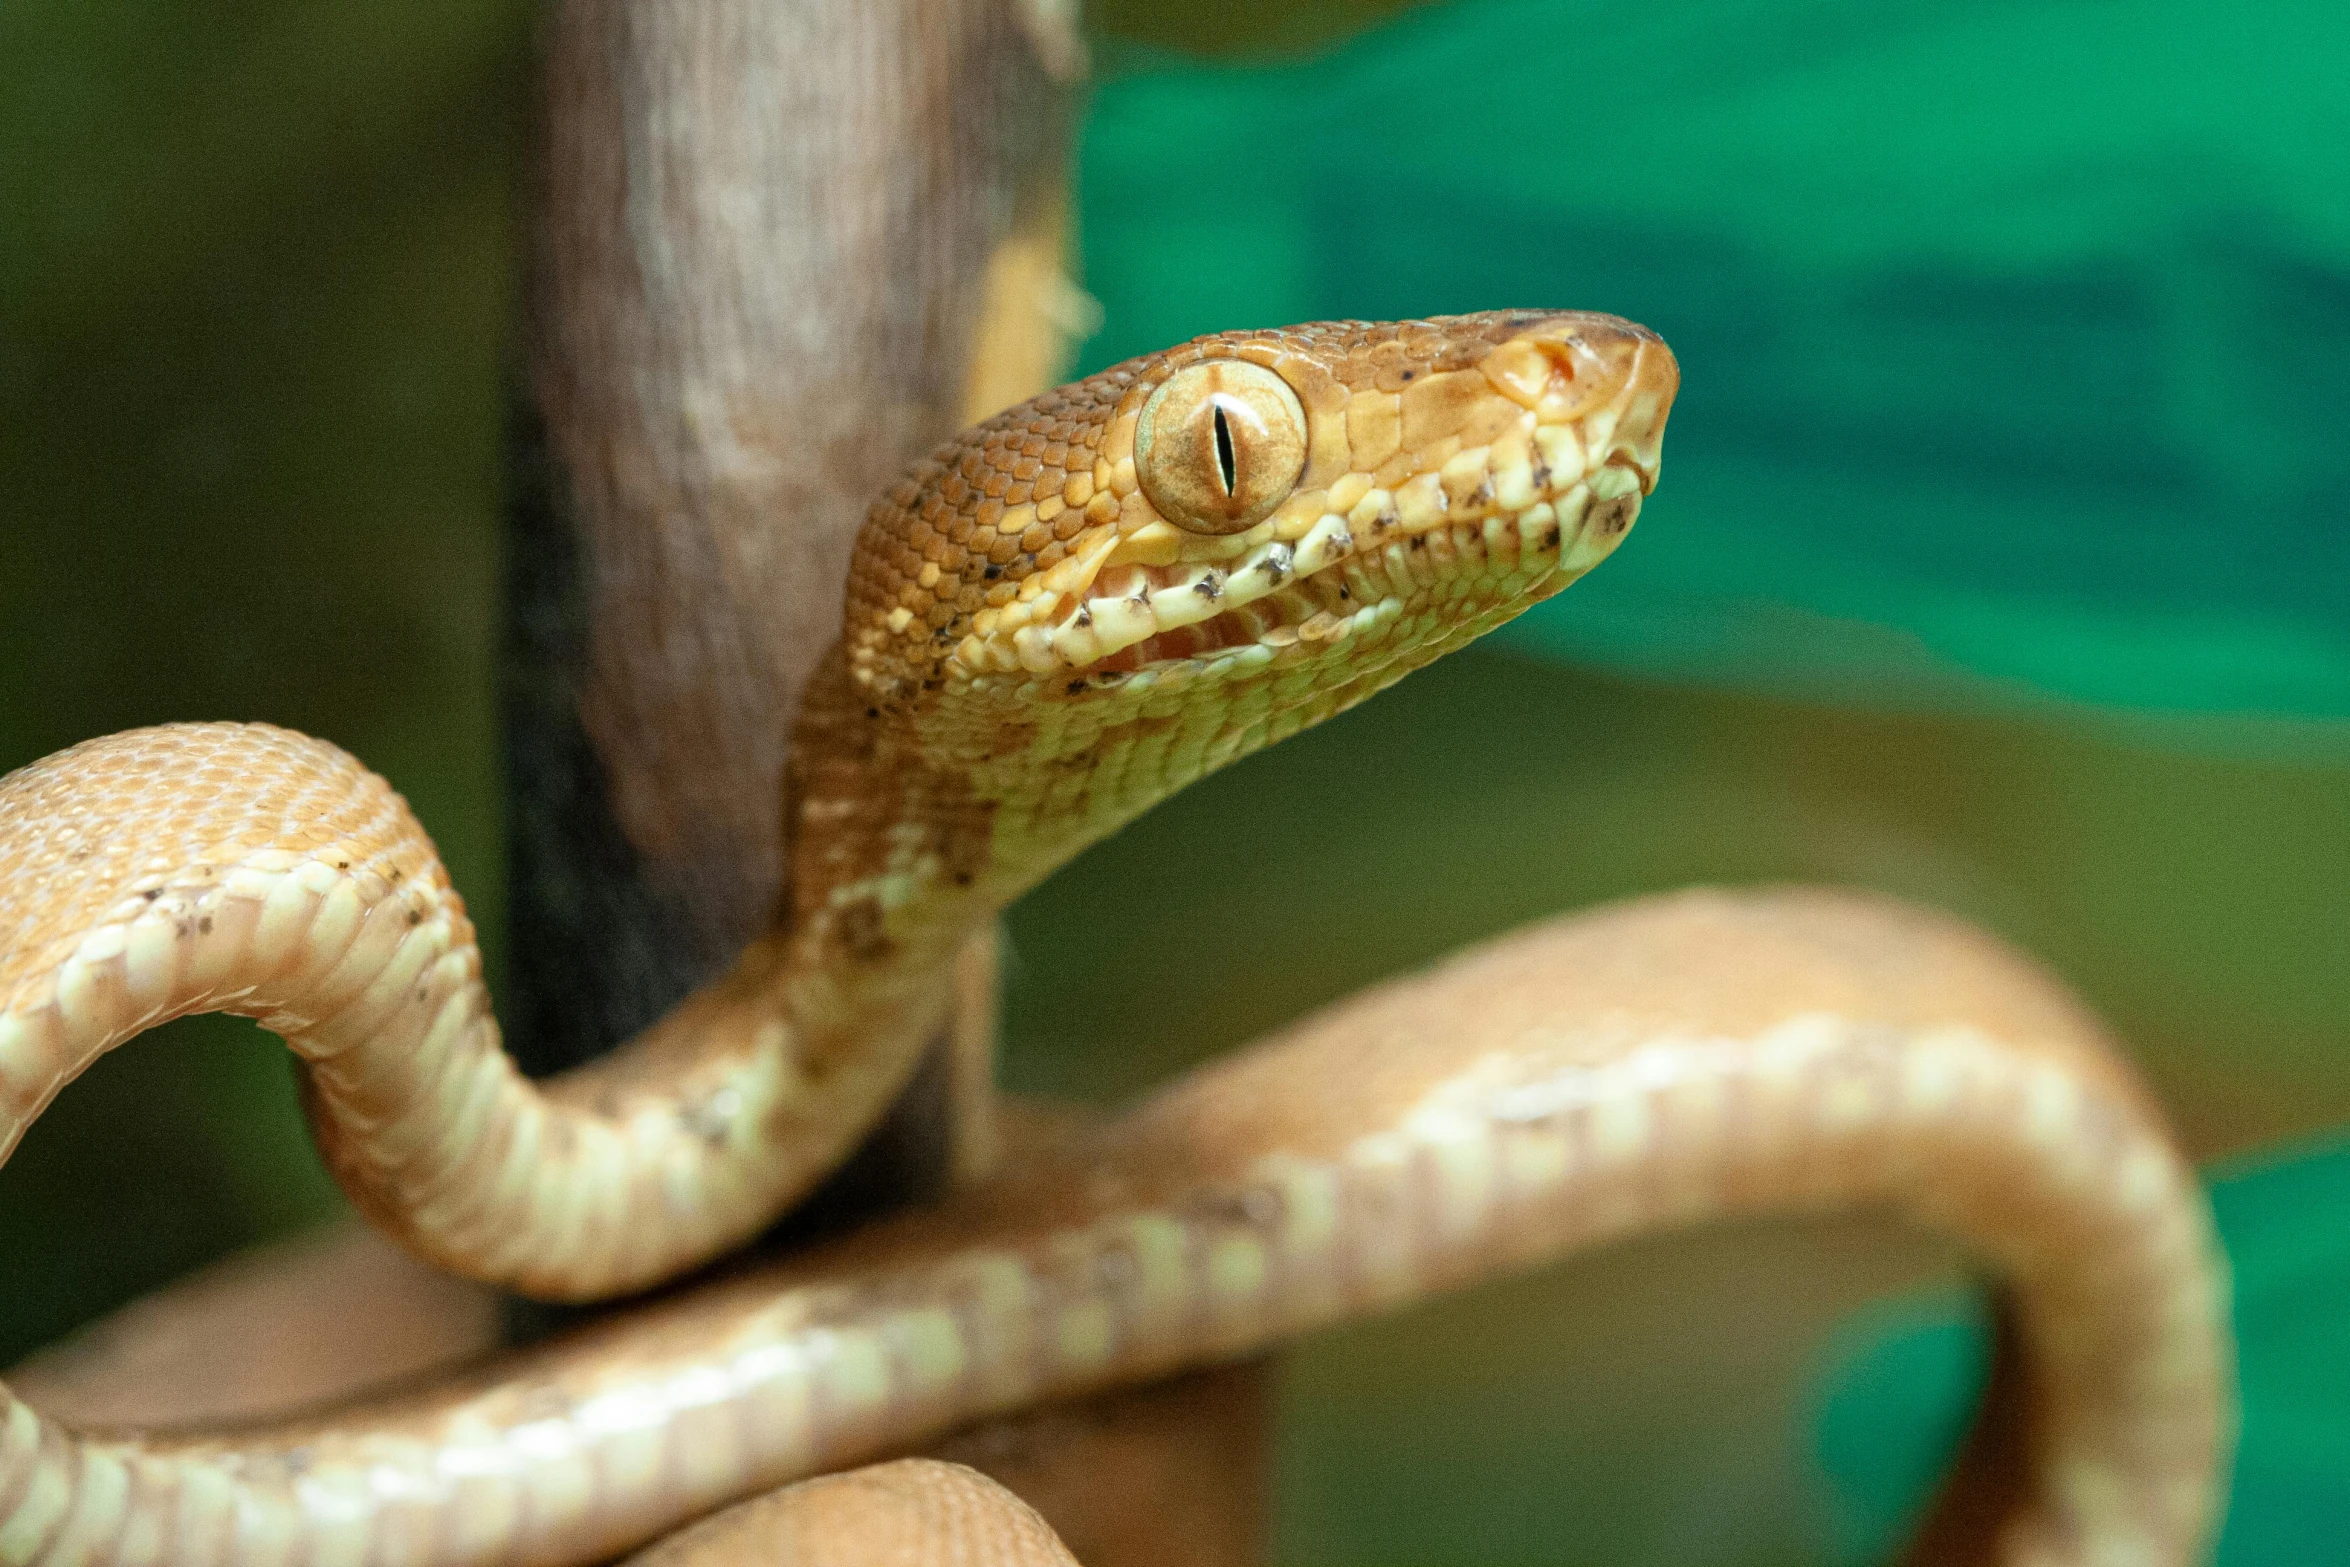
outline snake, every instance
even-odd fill
[[[2184,1564],[2209,1540],[2232,1426],[2226,1292],[2206,1203],[2151,1097],[2081,1007],[2026,960],[1953,922],[1855,894],[1684,894],[1545,925],[1339,1004],[943,1201],[781,1260],[733,1267],[435,1384],[295,1417],[213,1428],[73,1432],[0,1388],[0,1564],[547,1564],[601,1562],[716,1514],[645,1561],[748,1561],[739,1542],[871,1515],[874,1539],[965,1539],[935,1560],[1061,1561],[1005,1498],[935,1463],[839,1474],[991,1415],[1251,1354],[1297,1334],[1649,1229],[1761,1211],[1883,1205],[1960,1236],[1998,1281],[2004,1337],[1982,1422],[1918,1547],[1952,1561]],[[172,724],[82,743],[0,779],[0,1154],[96,1057],[170,1017],[242,1013],[285,1040],[321,1158],[362,1215],[436,1266],[551,1302],[631,1297],[734,1253],[834,1167],[895,1098],[948,1013],[957,948],[1048,872],[1190,781],[1348,707],[1560,591],[1615,550],[1653,487],[1680,368],[1655,333],[1595,312],[1527,310],[1216,334],[1104,370],[973,426],[874,502],[852,551],[840,636],[805,688],[784,785],[786,888],[774,925],[723,975],[611,1056],[543,1082],[522,1077],[503,1048],[470,922],[424,831],[387,783],[329,743],[261,724]],[[1198,962],[1211,980],[1220,933],[1203,909]]]

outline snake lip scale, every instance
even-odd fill
[[[725,975],[610,1057],[544,1084],[521,1079],[503,1050],[466,911],[422,829],[387,784],[331,745],[263,725],[170,725],[84,743],[0,779],[0,1154],[92,1059],[169,1016],[234,1010],[286,1038],[321,1155],[361,1212],[429,1262],[549,1299],[603,1299],[649,1288],[729,1251],[821,1179],[890,1103],[948,1012],[952,958],[970,934],[1051,869],[1189,781],[1345,708],[1563,588],[1617,546],[1651,488],[1679,370],[1655,334],[1607,315],[1517,310],[1401,323],[1339,322],[1205,337],[1062,387],[963,433],[874,502],[852,552],[840,639],[804,691],[785,786],[787,894],[777,924]],[[600,1560],[769,1486],[889,1453],[981,1416],[1209,1360],[1641,1228],[1772,1207],[1888,1202],[1972,1239],[2006,1281],[2033,1379],[2001,1509],[1951,1515],[1958,1561],[2183,1563],[2207,1533],[2229,1424],[2225,1306],[2200,1193],[2142,1089],[2061,990],[1982,939],[1888,905],[1784,895],[1642,904],[1535,931],[1353,1001],[1176,1085],[1095,1137],[959,1198],[762,1272],[706,1283],[411,1396],[248,1429],[75,1435],[0,1388],[0,1564],[576,1565]],[[950,1484],[898,1470],[865,1493]]]

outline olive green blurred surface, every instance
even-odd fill
[[[2350,1154],[2279,1142],[2350,1122],[2350,471],[2337,433],[2350,393],[2350,25],[2338,6],[2173,4],[1479,3],[1413,9],[1350,41],[1315,43],[1387,4],[1150,6],[1102,4],[1102,75],[1083,142],[1084,273],[1105,311],[1089,364],[1235,324],[1550,303],[1619,310],[1667,333],[1686,369],[1663,487],[1619,558],[1508,636],[1194,790],[1061,874],[1013,912],[1005,1074],[1015,1087],[1117,1098],[1379,976],[1558,908],[1700,881],[1819,879],[1873,885],[1958,910],[2039,952],[2117,1022],[2201,1153],[2243,1157],[2217,1189],[2240,1283],[2249,1419],[2228,1563],[2325,1562],[2350,1456]],[[501,917],[491,694],[500,386],[528,64],[526,6],[86,5],[21,0],[0,9],[0,768],[109,729],[172,718],[269,717],[336,738],[407,790],[491,933]],[[1784,1224],[1661,1239],[1312,1344],[1286,1366],[1278,1555],[1294,1563],[1862,1561],[1893,1528],[1957,1425],[1975,1343],[1947,1252],[1887,1226]],[[201,1019],[110,1058],[67,1093],[0,1178],[0,1362],[209,1254],[332,1210],[272,1041]]]

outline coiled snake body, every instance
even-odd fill
[[[543,1085],[521,1079],[500,1048],[463,907],[398,796],[333,747],[264,726],[172,725],[81,745],[0,780],[0,1150],[96,1055],[170,1015],[232,1009],[286,1037],[324,1157],[361,1210],[438,1265],[541,1297],[595,1300],[667,1279],[742,1242],[824,1174],[895,1094],[946,1011],[949,958],[971,929],[1070,855],[1197,776],[1335,712],[1562,588],[1615,547],[1649,488],[1678,371],[1654,335],[1606,316],[1521,311],[1383,326],[1341,323],[1203,339],[1058,390],[967,432],[877,503],[855,550],[842,639],[804,697],[790,777],[788,917],[730,973],[612,1058]],[[755,1491],[886,1453],[987,1413],[1238,1354],[1324,1323],[1637,1228],[1771,1206],[1889,1201],[1964,1234],[2001,1274],[2015,1323],[2016,1430],[1987,1434],[1925,1538],[1955,1560],[2184,1562],[2207,1532],[2227,1420],[2223,1308],[2202,1201],[2146,1098],[2074,1007],[2018,960],[1939,921],[1850,898],[1789,895],[1642,904],[1526,935],[1351,1003],[1180,1085],[1109,1129],[955,1200],[774,1268],[628,1313],[429,1393],[264,1430],[73,1436],[0,1391],[0,1563],[594,1562]]]

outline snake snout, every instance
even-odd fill
[[[1679,380],[1677,360],[1657,333],[1623,318],[1596,312],[1529,314],[1520,330],[1488,353],[1479,368],[1500,392],[1533,411],[1541,425],[1576,424],[1593,468],[1612,463],[1635,472],[1643,495],[1653,490],[1657,477],[1663,432]]]

